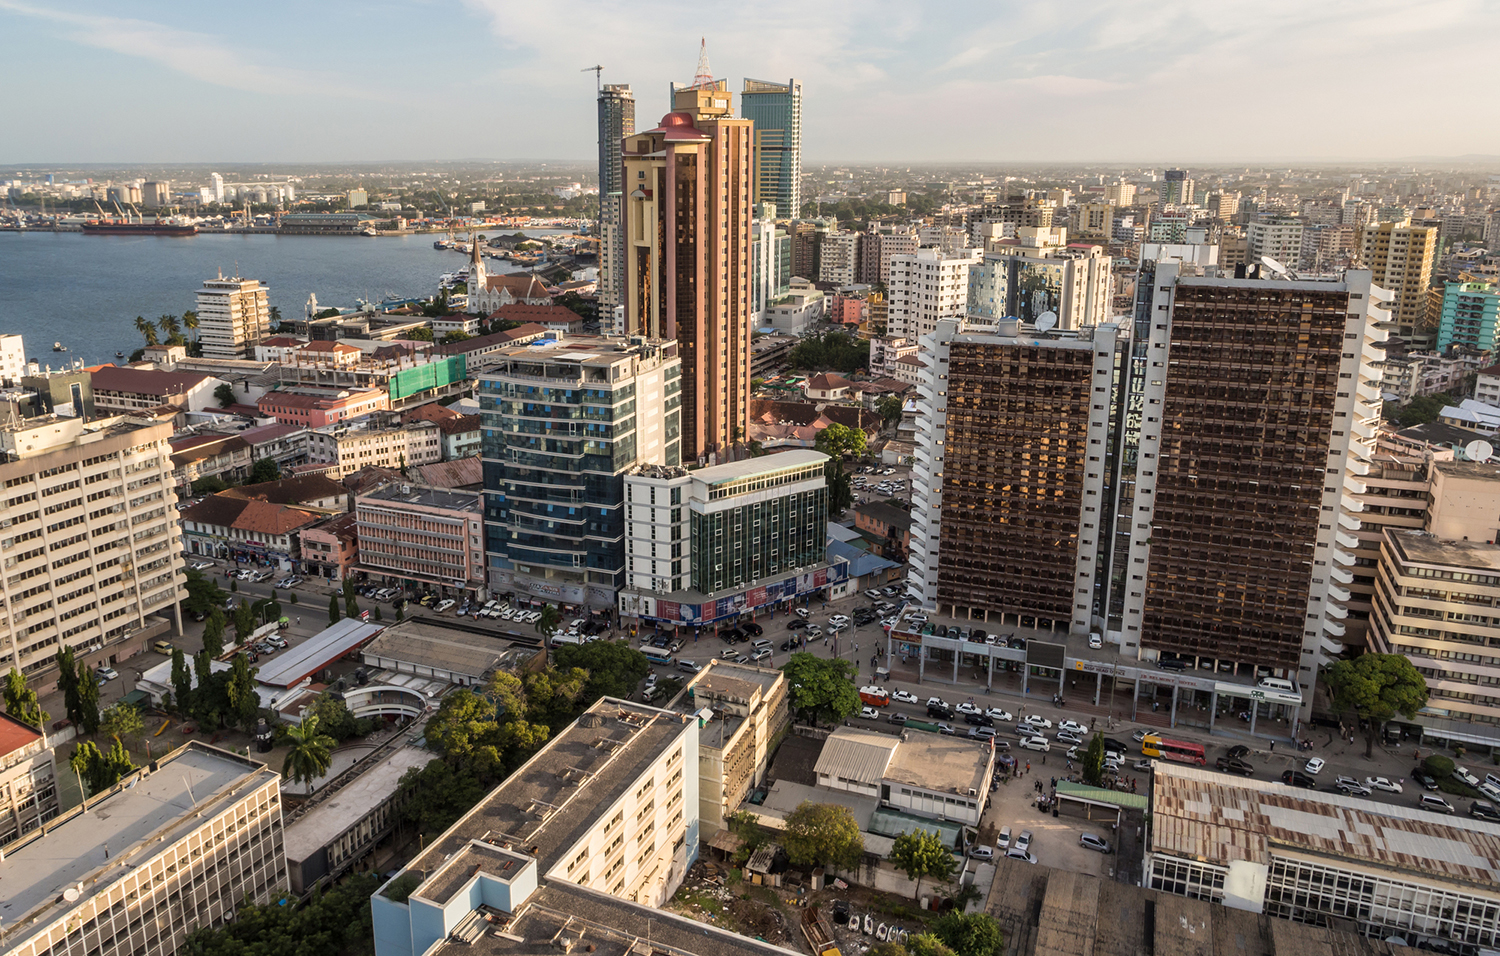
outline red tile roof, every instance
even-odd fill
[[[22,749],[43,736],[40,731],[6,714],[0,713],[0,758]]]
[[[92,372],[91,380],[94,391],[107,391],[149,395],[164,397],[182,394],[195,388],[212,377],[205,374],[164,372],[155,370],[105,365]]]
[[[583,321],[582,317],[566,307],[555,305],[531,305],[523,303],[515,303],[498,308],[491,316],[492,319],[496,318],[525,323],[544,323],[549,322],[570,324]]]
[[[521,299],[550,297],[550,290],[544,281],[529,273],[486,276],[486,288],[497,291],[507,288],[513,297]]]
[[[220,493],[209,497],[182,512],[182,520],[268,535],[283,535],[321,520],[321,516],[263,500],[238,498],[226,493]]]

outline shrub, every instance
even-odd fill
[[[1423,760],[1423,767],[1425,771],[1440,780],[1450,777],[1455,767],[1454,760],[1439,754],[1433,754]]]

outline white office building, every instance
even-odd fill
[[[940,320],[962,318],[967,306],[970,270],[981,262],[980,250],[964,249],[955,254],[945,254],[937,249],[924,247],[911,254],[892,256],[890,267],[888,325],[889,334],[915,339],[933,332]]]
[[[270,333],[270,315],[268,301],[268,288],[258,280],[235,277],[226,279],[221,275],[215,279],[206,281],[197,293],[197,310],[199,321],[199,336],[205,357],[235,359],[253,357],[254,349]]]

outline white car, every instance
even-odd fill
[[[957,712],[964,715],[980,715],[984,713],[983,709],[972,703],[966,701],[958,704],[956,708]]]
[[[443,613],[455,606],[456,602],[452,599],[445,599],[438,603],[434,608],[434,613]]]
[[[807,607],[800,607],[795,609],[795,614],[804,620],[808,618],[810,613]]]
[[[879,600],[882,596],[880,591],[873,589],[867,589],[864,593],[864,595],[872,600]]]
[[[1311,775],[1315,775],[1319,774],[1326,764],[1322,758],[1317,757],[1313,757],[1308,759],[1304,767],[1305,772]]]
[[[877,708],[870,706],[863,706],[861,710],[860,717],[866,719],[878,720],[880,716],[880,712]]]
[[[1058,729],[1060,730],[1082,735],[1088,733],[1088,728],[1082,724],[1072,720],[1063,720],[1058,723]]]
[[[1400,783],[1394,782],[1383,776],[1379,777],[1370,776],[1365,778],[1364,782],[1364,786],[1372,790],[1379,790],[1392,793],[1403,793],[1403,788]]]
[[[1010,826],[1003,826],[999,832],[996,843],[999,850],[1004,851],[1009,849],[1012,839],[1012,831]]]
[[[915,694],[902,690],[896,690],[891,692],[891,696],[892,700],[910,704],[916,704],[920,703],[919,699]]]
[[[1082,736],[1063,730],[1059,730],[1055,735],[1055,739],[1060,743],[1065,743],[1079,745],[1083,744]]]
[[[1024,718],[1025,722],[1034,727],[1045,729],[1052,729],[1054,725],[1052,721],[1042,716],[1036,715],[1029,715]]]
[[[942,698],[934,696],[927,699],[926,706],[931,707],[939,707],[945,709],[952,709],[950,705],[945,701]]]
[[[517,613],[513,608],[506,607],[501,609],[499,613],[500,618],[504,620],[511,620]]]
[[[189,567],[193,570],[203,570],[212,567],[212,563],[208,561],[199,561],[194,563]]]
[[[907,620],[911,623],[916,624],[925,624],[928,620],[928,616],[924,613],[918,613],[909,616]]]
[[[1088,640],[1088,646],[1093,649],[1098,649],[1102,648],[1102,636],[1096,633],[1091,633]]]
[[[1046,752],[1050,752],[1050,743],[1047,738],[1040,736],[1035,736],[1022,739],[1018,745],[1025,749]]]
[[[996,721],[1011,721],[1014,719],[1012,714],[999,707],[992,707],[985,710],[985,715]]]

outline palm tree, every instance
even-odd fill
[[[199,327],[199,322],[198,313],[194,310],[188,310],[183,313],[181,320],[182,326],[190,331],[196,331]]]
[[[158,340],[155,325],[140,315],[135,321],[135,326],[145,339],[147,347],[151,347],[158,344]]]
[[[316,714],[309,714],[296,726],[289,728],[287,734],[292,746],[285,759],[283,767],[283,775],[296,782],[309,783],[326,773],[331,763],[331,749],[337,744],[332,737],[317,730],[318,718]]]
[[[161,333],[165,336],[168,344],[178,344],[182,339],[179,319],[175,315],[163,314],[157,319],[156,324]]]
[[[544,645],[549,651],[551,648],[550,640],[561,623],[561,615],[556,606],[551,604],[545,604],[541,610],[539,619],[535,622],[535,628],[544,637]]]

